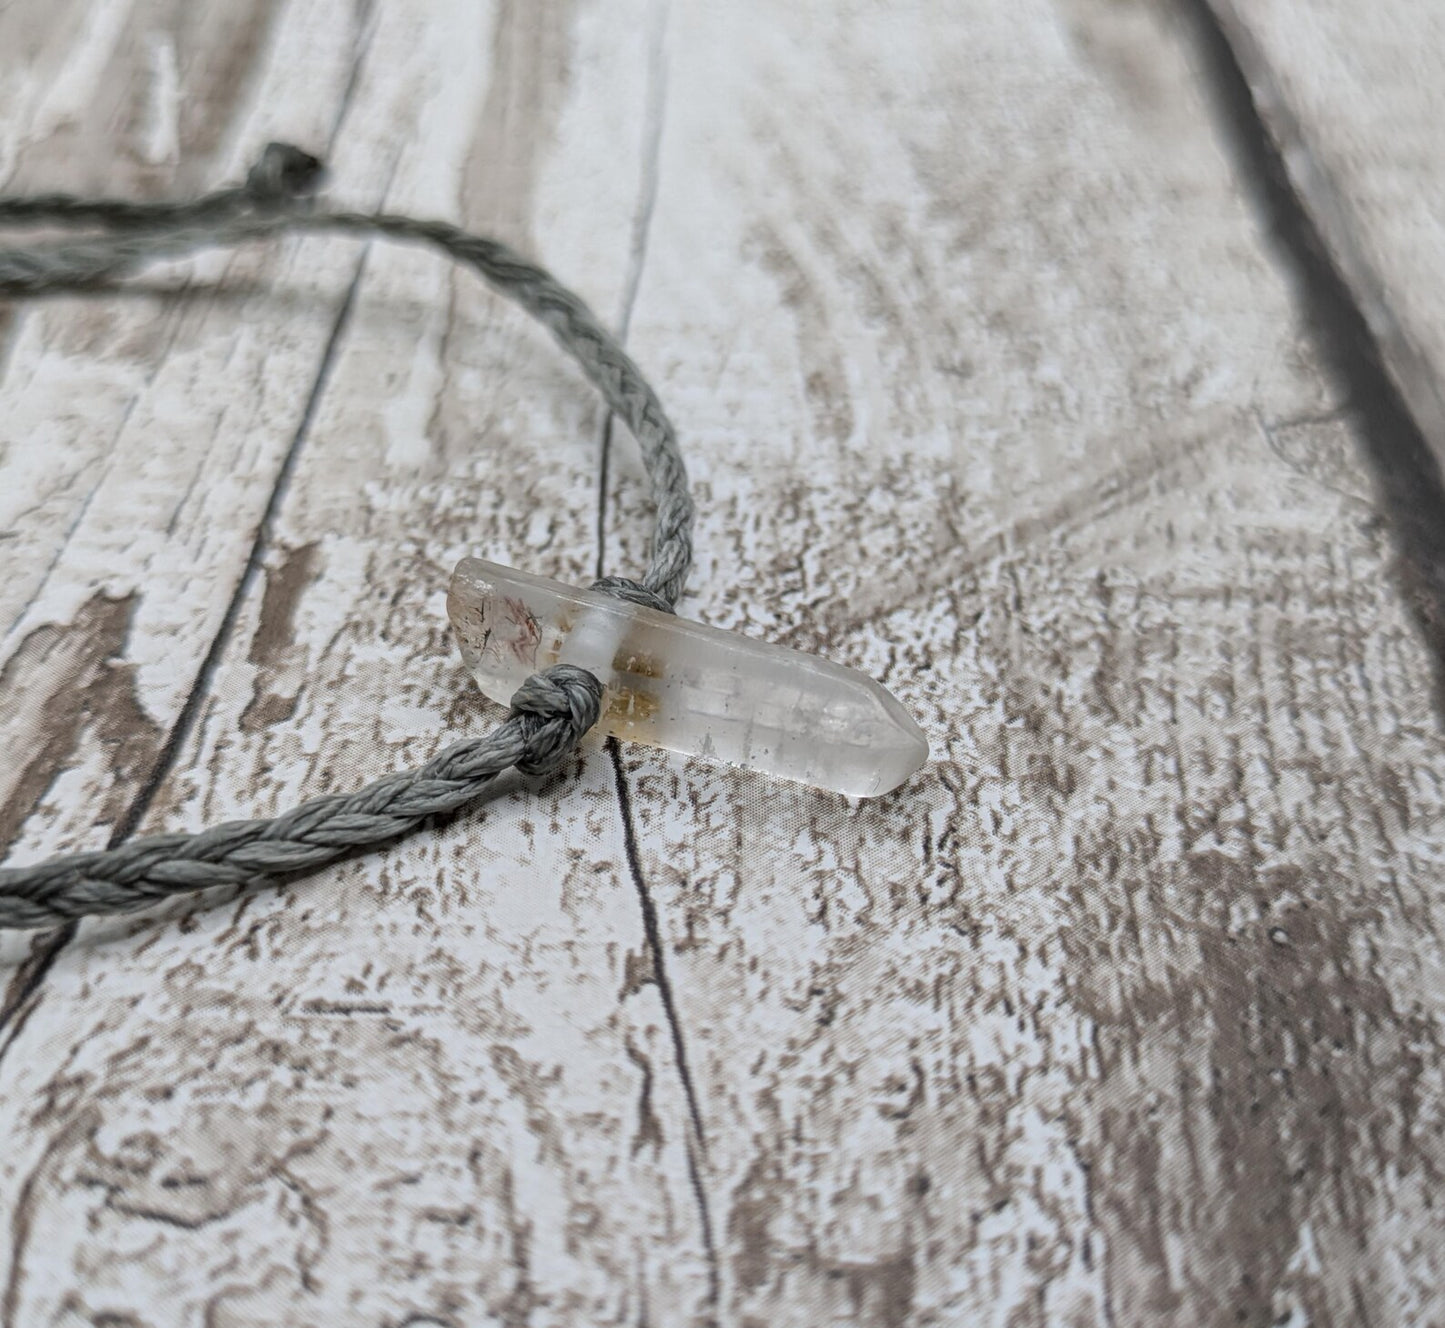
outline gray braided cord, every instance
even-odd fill
[[[83,200],[54,194],[43,198],[53,224],[101,224],[122,232],[73,242],[0,251],[0,291],[32,292],[90,285],[127,275],[150,263],[216,246],[230,246],[290,231],[343,233],[427,244],[477,271],[487,283],[531,313],[575,360],[637,439],[650,478],[656,511],[651,562],[641,584],[666,603],[646,602],[669,610],[681,593],[692,558],[691,531],[694,511],[675,431],[642,373],[584,302],[545,271],[501,242],[471,234],[451,224],[388,214],[369,214],[299,207],[321,172],[317,159],[286,145],[272,144],[252,171],[245,189],[223,191],[191,204],[138,204],[117,200]],[[0,222],[41,219],[25,200],[0,200]]]
[[[499,242],[470,234],[448,223],[311,208],[306,197],[320,178],[321,163],[296,148],[272,143],[240,189],[225,190],[193,202],[147,204],[56,195],[0,201],[0,223],[104,227],[111,233],[71,242],[0,251],[0,289],[25,292],[89,285],[133,272],[151,262],[219,245],[232,245],[288,231],[330,231],[430,244],[469,267],[543,323],[632,430],[642,450],[657,507],[652,560],[643,582],[606,577],[595,586],[618,597],[670,611],[690,568],[693,508],[674,430],[642,373],[581,300],[541,269]],[[157,836],[25,867],[0,869],[0,927],[43,927],[86,915],[134,910],[169,895],[220,885],[250,883],[322,867],[356,851],[405,835],[429,816],[456,811],[492,788],[497,775],[512,767],[533,776],[556,768],[598,719],[602,688],[584,669],[560,664],[530,677],[513,696],[511,716],[489,736],[452,745],[419,769],[393,773],[354,793],[319,798],[274,818],[226,823],[198,833]]]
[[[242,186],[221,190],[199,199],[177,202],[140,202],[123,199],[91,199],[63,193],[0,197],[0,225],[28,224],[50,226],[101,226],[112,230],[180,227],[218,221],[229,217],[297,206],[308,198],[322,182],[325,172],[322,161],[288,144],[272,143],[264,150]]]

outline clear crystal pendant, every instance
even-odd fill
[[[447,608],[466,666],[487,696],[505,705],[521,682],[534,671],[559,663],[575,664],[597,675],[604,688],[600,732],[857,797],[889,793],[920,768],[929,754],[925,735],[893,695],[862,673],[801,651],[767,643],[477,559],[464,559],[453,572]]]

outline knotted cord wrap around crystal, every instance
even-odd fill
[[[888,793],[921,767],[928,754],[927,740],[900,703],[871,677],[819,657],[687,620],[650,606],[644,597],[619,596],[614,588],[580,590],[480,559],[464,559],[453,574],[447,607],[464,661],[486,695],[505,704],[518,682],[540,668],[575,666],[595,676],[603,684],[599,732],[859,797]]]
[[[603,693],[599,680],[587,670],[566,663],[531,674],[508,700],[514,714],[538,718],[529,735],[531,740],[528,755],[516,761],[516,768],[524,774],[535,776],[549,773],[560,765],[575,746],[579,737],[587,733],[598,721]],[[562,725],[553,725],[550,740],[543,736],[545,721],[564,714],[568,722]]]

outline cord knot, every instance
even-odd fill
[[[533,674],[525,680],[511,699],[512,713],[526,718],[525,732],[529,755],[515,764],[526,775],[546,774],[560,765],[582,736],[596,724],[601,710],[602,685],[593,674],[575,665],[558,664]]]
[[[252,203],[262,207],[277,208],[300,201],[315,193],[322,184],[326,169],[320,159],[292,145],[271,141],[246,176],[245,191]]]
[[[598,579],[590,588],[628,602],[669,614],[674,614],[673,605],[664,596],[641,583],[624,577],[609,576]]]

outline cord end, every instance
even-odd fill
[[[321,159],[290,144],[271,142],[264,149],[261,156],[248,174],[245,189],[255,203],[266,205],[281,205],[311,196],[325,184],[326,169]]]

